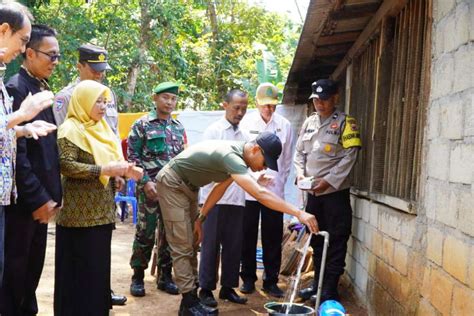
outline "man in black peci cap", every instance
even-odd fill
[[[107,51],[103,48],[90,44],[85,44],[78,47],[79,56],[79,60],[77,64],[77,68],[80,76],[74,81],[60,91],[55,97],[53,108],[53,114],[54,114],[57,126],[61,125],[65,120],[70,99],[75,86],[82,80],[93,80],[101,83],[105,78],[106,71],[111,69],[107,61],[108,57]],[[118,114],[115,94],[112,92],[111,99],[107,105],[105,119],[114,132],[114,133],[118,135]]]
[[[212,140],[204,141],[190,147],[171,160],[158,174],[156,178],[158,198],[162,212],[167,239],[170,247],[175,275],[175,281],[183,297],[181,302],[179,315],[212,315],[217,314],[217,309],[211,308],[202,304],[197,295],[197,248],[202,236],[201,226],[211,208],[219,201],[230,184],[235,181],[240,187],[253,196],[261,203],[273,210],[296,216],[302,224],[306,224],[313,233],[318,232],[318,225],[315,217],[286,202],[270,191],[261,186],[257,182],[249,173],[248,168],[254,171],[261,171],[268,167],[274,170],[278,170],[277,160],[281,153],[282,145],[277,135],[269,132],[263,132],[253,141],[248,142],[242,141]],[[198,188],[212,182],[216,183],[202,207],[198,213]]]

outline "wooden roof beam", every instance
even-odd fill
[[[367,4],[350,5],[346,5],[338,11],[336,10],[330,13],[330,18],[334,20],[348,19],[358,17],[367,16],[371,16],[376,12],[380,5],[379,3],[365,3]]]
[[[367,42],[371,37],[378,27],[385,16],[396,16],[406,4],[408,0],[385,0],[382,4],[379,9],[361,33],[359,37],[351,48],[341,62],[334,71],[331,76],[332,79],[337,80],[341,75],[346,68],[352,61],[355,56],[364,48]]]
[[[341,33],[335,33],[329,36],[321,36],[318,41],[317,44],[319,46],[324,46],[338,44],[346,43],[351,42],[355,42],[359,36],[361,32],[345,32]]]
[[[315,43],[323,31],[330,13],[334,8],[336,4],[333,0],[317,0],[319,1],[312,0],[309,5],[306,17],[306,21],[304,24],[298,45],[295,52],[295,56],[288,75],[288,81],[294,80],[293,73],[299,70],[300,65],[305,63],[300,63],[299,60],[306,60],[310,59],[315,48]],[[306,23],[310,20],[318,21],[315,23]],[[302,42],[306,40],[306,44]]]
[[[351,43],[345,43],[347,44],[343,44],[328,46],[318,47],[315,51],[314,57],[318,58],[319,57],[325,57],[337,55],[343,55],[352,47]]]

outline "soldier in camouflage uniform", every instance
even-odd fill
[[[135,163],[144,169],[144,177],[137,186],[138,203],[138,220],[130,265],[134,271],[130,291],[133,296],[145,296],[144,281],[144,271],[148,266],[155,240],[155,229],[159,220],[159,238],[157,266],[158,280],[157,288],[171,294],[178,295],[178,290],[171,277],[172,264],[169,247],[165,237],[163,223],[161,219],[161,211],[158,203],[155,182],[155,176],[171,159],[182,151],[186,143],[186,137],[184,128],[181,123],[171,117],[171,113],[175,108],[177,101],[178,85],[170,82],[165,82],[158,85],[154,90],[153,100],[157,108],[135,122],[128,137],[128,160]]]

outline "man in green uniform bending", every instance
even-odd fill
[[[197,247],[201,239],[201,225],[210,209],[220,200],[229,185],[234,181],[262,204],[273,210],[296,216],[302,224],[306,224],[313,233],[318,232],[318,225],[315,217],[286,202],[260,185],[248,172],[248,168],[255,172],[268,168],[278,171],[277,161],[282,149],[281,141],[274,133],[263,132],[252,142],[216,140],[204,141],[187,149],[171,160],[158,174],[156,178],[157,188],[167,239],[169,243],[175,276],[175,281],[183,297],[180,307],[179,315],[216,315],[218,310],[201,304],[197,296]],[[213,188],[199,213],[197,206],[199,188],[211,182],[217,183]]]

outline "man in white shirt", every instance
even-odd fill
[[[283,231],[283,214],[270,210],[246,193],[246,206],[244,212],[242,254],[241,260],[242,264],[240,275],[243,281],[243,286],[239,289],[244,293],[251,293],[256,289],[254,284],[257,279],[256,270],[256,248],[260,214],[262,219],[261,226],[261,235],[263,251],[263,261],[265,272],[263,278],[263,290],[270,295],[276,297],[283,297],[285,293],[277,286],[281,260],[281,247]],[[262,83],[256,90],[256,100],[258,111],[249,114],[242,120],[241,128],[249,133],[250,139],[254,139],[261,133],[265,131],[275,133],[280,139],[282,143],[282,152],[278,160],[278,172],[265,171],[268,178],[272,178],[267,186],[268,189],[284,199],[284,187],[289,174],[292,161],[292,151],[291,147],[293,135],[290,122],[286,118],[274,112],[278,103],[278,90],[272,83]],[[255,178],[259,178],[259,174],[255,174]]]
[[[245,204],[245,191],[233,182],[223,196],[209,214],[203,225],[203,238],[201,246],[201,257],[199,269],[199,281],[201,289],[199,295],[201,302],[209,307],[217,307],[217,302],[212,293],[216,288],[219,257],[222,261],[221,268],[221,289],[218,297],[239,304],[246,304],[247,298],[238,295],[233,288],[238,287],[239,278],[240,255],[242,247],[242,235],[243,215]],[[246,112],[248,103],[247,93],[241,90],[235,89],[228,92],[224,99],[223,106],[226,114],[218,121],[209,126],[204,133],[203,140],[226,140],[247,141],[249,137],[239,129],[239,124]],[[200,189],[200,205],[205,202],[214,184],[212,183]]]

